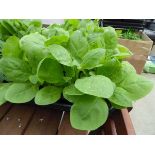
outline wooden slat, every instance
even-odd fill
[[[69,112],[65,112],[62,119],[60,126],[58,130],[58,135],[86,135],[90,132],[86,131],[83,131],[77,130],[73,128],[72,127],[70,123],[70,116]]]
[[[33,116],[33,117],[30,123],[24,133],[26,135],[55,135],[57,132],[60,121],[62,115],[62,111],[61,113],[60,111],[47,108],[41,107],[37,107],[37,109]]]
[[[123,109],[121,110],[115,111],[112,116],[113,121],[114,120],[116,128],[116,131],[118,135],[134,135],[135,133],[131,120],[131,119],[130,117],[127,109]]]
[[[29,121],[30,120],[34,110],[34,106],[21,104],[19,105],[13,105],[12,107],[2,120],[1,119],[0,126],[0,135],[17,135],[22,134],[23,131]]]
[[[127,134],[131,135],[135,135],[135,132],[131,119],[127,109],[122,109],[121,112],[124,122],[125,126],[126,126]]]
[[[10,103],[6,103],[0,106],[0,121],[4,116],[7,112],[8,112],[12,105]]]
[[[102,130],[102,134],[109,135],[117,135],[115,123],[113,119],[109,118],[103,126]]]
[[[102,127],[103,126],[100,127],[97,129],[89,132],[89,135],[104,135],[104,133]]]

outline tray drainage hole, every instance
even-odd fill
[[[39,121],[41,123],[45,120],[42,118],[40,118]]]
[[[21,119],[19,118],[16,120],[19,122],[21,122]]]
[[[10,118],[8,117],[6,117],[7,122]]]
[[[21,122],[18,126],[18,128],[21,128],[22,126]]]

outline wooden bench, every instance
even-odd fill
[[[120,110],[114,111],[107,121],[103,126],[98,129],[94,131],[82,131],[74,129],[71,126],[69,116],[69,112],[66,112],[58,110],[52,108],[42,107],[36,105],[26,104],[13,104],[7,103],[1,106],[0,107],[0,135],[89,135],[128,135],[135,134],[133,126],[127,109]]]

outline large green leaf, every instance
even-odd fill
[[[112,102],[111,103],[112,107],[116,109],[123,109],[127,107],[119,106],[119,105]]]
[[[114,91],[114,86],[110,79],[104,76],[100,75],[96,75],[96,76],[87,77],[80,79],[76,80],[75,85],[76,88],[80,91],[86,94],[95,96],[100,97],[107,98],[111,97]]]
[[[69,49],[69,50],[73,57],[77,58],[78,57],[82,58],[88,51],[88,44],[87,40],[83,35],[81,31],[78,30],[74,32],[70,37],[69,46],[68,45]]]
[[[6,102],[5,98],[5,94],[8,89],[10,85],[9,83],[0,83],[0,105],[1,105]]]
[[[75,68],[74,67],[64,66],[63,65],[63,69],[66,77],[74,77],[75,75]]]
[[[60,63],[67,66],[72,66],[72,59],[69,52],[63,47],[63,46],[54,44],[48,47],[48,49],[49,51],[56,60]]]
[[[23,82],[27,81],[31,73],[31,69],[29,65],[29,64],[22,60],[18,58],[13,58],[9,57],[7,58],[2,58],[0,61],[0,67],[3,73],[7,78],[7,80],[17,82]]]
[[[0,83],[4,81],[6,77],[4,75],[1,70],[1,67],[0,70]]]
[[[38,105],[48,105],[54,103],[59,100],[61,96],[62,88],[60,88],[53,86],[47,86],[43,88],[37,92],[35,99],[35,103]]]
[[[25,36],[21,38],[20,43],[21,48],[27,53],[30,54],[30,52],[36,52],[38,49],[39,51],[45,48],[44,45],[45,40],[46,42],[46,38],[38,33],[31,33],[33,34],[25,35]]]
[[[105,57],[105,50],[101,48],[96,48],[98,49],[94,49],[88,52],[83,58],[83,60],[81,64],[81,68],[86,69],[91,69],[96,67],[99,66],[104,59]]]
[[[110,78],[110,79],[118,85],[123,81],[127,78],[125,77],[127,77],[132,74],[133,75],[137,74],[136,73],[136,70],[134,68],[129,62],[125,61],[122,62],[120,67],[116,69],[116,66],[115,67],[114,66],[115,70],[111,70],[114,71]]]
[[[80,96],[78,100],[74,103],[71,109],[70,116],[71,125],[75,128],[77,129],[84,130],[94,130],[98,128],[99,127],[104,124],[107,119],[108,115],[108,107],[104,100],[103,100],[100,98],[95,97],[87,95],[82,95],[84,96]]]
[[[49,55],[47,48],[47,47],[44,46],[44,42],[46,41],[46,38],[38,33],[31,33],[33,34],[25,35],[25,36],[21,38],[20,42],[20,46],[21,48],[25,53],[25,55],[29,62],[33,68],[33,71],[35,74],[37,66],[42,59]]]
[[[128,92],[122,88],[118,87],[116,87],[116,88],[113,95],[109,98],[110,101],[115,104],[119,106],[126,107],[132,107],[132,99],[130,99],[129,95],[128,97]]]
[[[22,51],[19,46],[19,38],[16,37],[16,36],[12,36],[8,38],[4,44],[2,52],[4,58],[5,57],[12,57],[21,58],[23,54]]]
[[[148,81],[145,77],[135,74],[130,74],[132,75],[128,75],[120,84],[120,87],[124,88],[128,93],[128,95],[129,95],[131,99],[136,100],[141,98],[145,96],[152,90],[153,86],[153,82],[149,80]]]
[[[10,102],[15,103],[25,103],[31,101],[35,96],[38,90],[38,86],[37,85],[33,85],[29,83],[13,83],[9,88],[6,93],[5,95],[5,99]]]
[[[37,73],[38,78],[45,81],[49,83],[60,83],[64,81],[63,78],[63,71],[61,66],[57,61],[50,58],[43,58],[45,59],[41,60],[38,66]]]

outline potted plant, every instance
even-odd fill
[[[85,20],[65,20],[65,23],[60,25],[55,24],[51,25],[46,28],[39,28],[32,32],[27,33],[20,37],[14,36],[9,37],[4,44],[2,51],[2,56],[0,60],[0,71],[6,78],[0,84],[0,104],[3,104],[7,101],[17,104],[23,104],[29,102],[34,99],[34,103],[41,106],[49,105],[57,103],[61,103],[65,101],[68,105],[71,105],[70,116],[71,125],[76,129],[85,130],[94,130],[104,124],[108,117],[110,107],[118,109],[129,107],[132,107],[133,102],[143,97],[149,93],[153,86],[152,82],[142,76],[137,74],[133,66],[126,61],[122,61],[133,54],[125,47],[119,44],[115,29],[111,27],[99,27],[97,21]]]
[[[132,51],[133,55],[129,58],[127,60],[134,66],[138,74],[142,73],[144,66],[146,62],[148,56],[151,51],[153,43],[153,42],[145,33],[141,31],[137,32],[137,31],[132,29],[129,29],[125,30],[117,30],[117,31],[119,35],[119,43],[125,46],[131,51]]]

